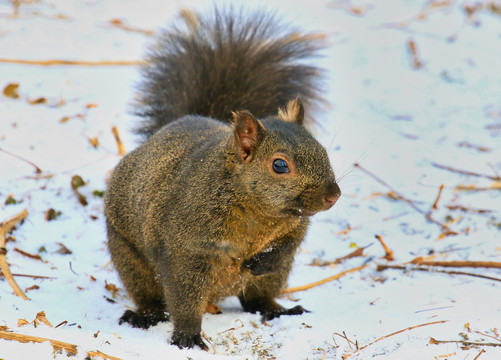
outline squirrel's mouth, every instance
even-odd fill
[[[288,209],[284,211],[286,214],[295,216],[300,217],[309,217],[314,215],[320,211],[322,211],[323,210],[319,210],[303,209],[299,208],[297,209]]]
[[[311,192],[307,191],[296,197],[290,207],[289,207],[283,211],[289,215],[301,217],[301,216],[310,217],[320,212],[329,210],[334,206],[341,196],[341,191],[339,187],[335,182],[331,186],[328,187],[327,191],[312,196]]]

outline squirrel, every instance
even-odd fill
[[[179,347],[208,349],[201,336],[202,316],[207,308],[228,296],[237,296],[245,312],[261,313],[263,321],[286,315],[297,315],[308,311],[299,305],[288,310],[274,301],[286,284],[297,248],[304,238],[312,215],[330,209],[341,195],[326,151],[305,128],[305,109],[321,98],[318,84],[321,70],[301,61],[314,57],[323,46],[318,36],[300,34],[263,11],[245,15],[241,11],[217,9],[206,17],[185,10],[181,17],[185,23],[163,31],[149,50],[139,86],[135,113],[143,119],[136,131],[146,140],[121,160],[113,171],[105,195],[105,211],[109,252],[123,284],[136,305],[135,311],[127,310],[118,322],[145,329],[160,322],[170,320],[174,326],[171,342]]]

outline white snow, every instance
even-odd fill
[[[110,127],[117,126],[127,151],[138,145],[131,131],[134,120],[129,111],[138,75],[136,67],[38,66],[0,63],[0,88],[19,82],[20,100],[0,95],[0,148],[32,161],[44,171],[38,176],[32,166],[0,150],[0,222],[27,208],[29,218],[12,233],[16,240],[7,244],[7,257],[12,273],[49,276],[55,279],[15,278],[23,290],[37,284],[40,288],[26,292],[31,302],[15,296],[5,279],[0,278],[0,324],[17,333],[53,339],[78,345],[77,359],[85,359],[87,351],[98,350],[121,359],[340,359],[350,353],[349,359],[501,359],[501,346],[464,347],[457,343],[429,344],[431,339],[501,344],[501,286],[497,281],[468,276],[430,272],[394,270],[376,271],[377,264],[385,264],[384,251],[374,236],[379,233],[396,255],[392,265],[404,264],[419,256],[435,255],[435,260],[501,261],[501,195],[498,182],[436,168],[433,163],[493,176],[501,174],[501,3],[497,1],[308,1],[288,0],[266,6],[305,30],[326,32],[329,46],[318,63],[328,69],[326,97],[332,106],[315,116],[320,125],[312,131],[327,148],[344,194],[332,211],[317,215],[296,260],[289,282],[290,287],[313,282],[366,263],[369,267],[332,282],[279,299],[286,306],[302,305],[312,312],[301,316],[283,317],[262,325],[259,315],[245,314],[234,297],[221,302],[222,315],[205,315],[202,327],[211,351],[179,350],[168,343],[173,326],[165,322],[145,331],[118,325],[117,319],[132,304],[120,282],[107,254],[102,199],[92,192],[105,189],[106,176],[120,158]],[[211,9],[211,2],[199,0],[170,2],[119,0],[65,1],[22,1],[17,18],[9,1],[0,2],[0,59],[140,60],[150,37],[141,33],[111,27],[109,21],[117,18],[133,28],[155,30],[171,21],[181,8]],[[434,202],[441,184],[446,185],[432,218],[449,225],[458,235],[439,239],[442,230],[404,202],[383,196],[390,190],[353,165],[356,161],[427,212]],[[26,344],[0,339],[0,359],[65,359],[67,355],[55,353],[49,343]],[[332,267],[309,266],[313,260],[330,261],[372,243],[361,256]],[[80,175],[88,184],[78,189],[90,203],[81,206],[69,183],[73,175]],[[59,328],[31,324],[18,327],[18,319],[33,321],[40,310],[54,326],[66,320]],[[452,269],[501,279],[501,270],[489,268]],[[415,70],[407,43],[415,42],[422,67]],[[453,205],[490,210],[487,214],[446,208]],[[56,220],[45,221],[45,213],[50,207],[62,213]],[[41,262],[18,253],[15,248],[43,257]],[[484,190],[472,191],[458,190],[457,185],[473,185]],[[381,338],[416,325],[444,321]],[[361,347],[381,339],[358,352],[342,335]],[[478,4],[479,10],[469,17],[464,9]],[[30,105],[28,101],[46,97],[46,104]],[[108,283],[119,287],[116,295],[105,288]],[[61,242],[73,253],[60,254]],[[10,193],[18,204],[4,204]],[[99,144],[95,149],[88,140],[97,137]]]

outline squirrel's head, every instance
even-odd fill
[[[250,112],[243,110],[234,113],[233,133],[235,141],[232,141],[237,159],[235,170],[240,183],[240,187],[245,193],[247,199],[253,201],[253,205],[262,210],[264,214],[274,217],[301,216],[310,216],[320,211],[327,210],[333,206],[342,194],[338,186],[325,149],[311,135],[303,126],[304,112],[301,100],[297,99],[289,102],[286,108],[278,110],[278,116],[257,120]]]

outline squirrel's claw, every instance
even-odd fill
[[[174,334],[172,338],[171,344],[177,346],[181,349],[188,348],[193,348],[196,346],[205,351],[206,351],[210,350],[203,340],[200,334],[191,335],[179,334]]]

